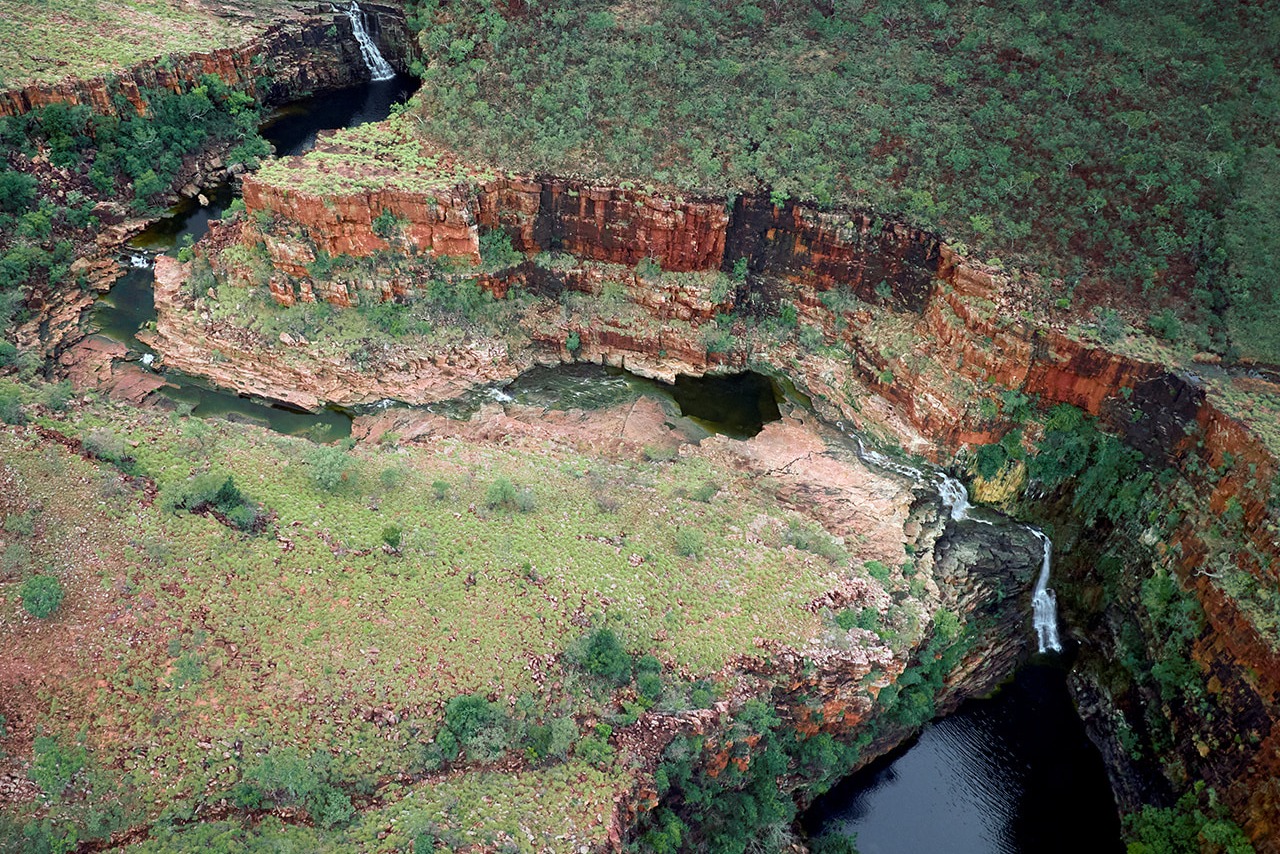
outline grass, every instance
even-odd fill
[[[302,157],[278,159],[265,164],[256,174],[255,179],[266,185],[326,196],[390,189],[429,194],[445,193],[465,184],[478,184],[492,179],[494,175],[467,165],[453,154],[426,143],[420,133],[420,119],[402,112],[385,121],[339,130],[319,142],[315,150]]]
[[[216,10],[199,4],[171,0],[41,0],[34,2],[7,2],[0,20],[0,87],[15,87],[35,83],[53,83],[66,77],[89,78],[123,69],[163,55],[202,52],[243,43],[264,30],[286,5],[272,0],[234,0]],[[227,6],[241,14],[227,15]]]
[[[756,654],[765,640],[800,649],[826,632],[824,618],[801,607],[855,571],[812,558],[782,542],[761,545],[757,532],[805,523],[741,474],[711,463],[592,457],[538,438],[500,446],[436,437],[424,445],[357,447],[349,452],[349,478],[325,491],[305,463],[309,442],[251,427],[92,404],[65,414],[29,412],[38,422],[82,436],[112,434],[165,494],[205,471],[232,476],[244,495],[275,514],[267,532],[251,537],[204,516],[147,507],[111,466],[44,445],[29,429],[0,432],[6,488],[0,509],[7,518],[42,508],[29,536],[20,522],[14,535],[61,578],[68,595],[39,638],[17,603],[18,576],[0,579],[0,622],[22,661],[61,637],[64,643],[46,652],[60,678],[14,691],[1,707],[21,700],[35,729],[88,751],[88,765],[53,815],[78,823],[118,805],[121,826],[186,815],[195,805],[214,802],[268,749],[324,750],[347,789],[377,793],[351,827],[324,835],[325,845],[353,838],[376,850],[390,849],[397,835],[375,842],[377,830],[433,825],[445,838],[513,840],[520,850],[567,850],[558,833],[596,845],[615,796],[633,783],[625,752],[599,769],[583,763],[436,778],[428,785],[401,789],[387,775],[424,772],[415,759],[438,726],[447,699],[476,692],[510,708],[521,702],[570,711],[581,723],[612,713],[612,704],[582,689],[557,658],[593,624],[613,626],[628,650],[651,653],[681,678],[731,679],[735,657]],[[522,514],[485,508],[486,491],[498,476],[532,487],[537,503]],[[678,556],[673,530],[695,530],[703,543],[698,561]],[[712,480],[721,488],[711,502],[688,497],[689,486]],[[601,513],[592,488],[603,485],[620,500],[613,513]],[[399,553],[382,549],[382,531],[390,524],[403,530]],[[567,804],[551,810],[532,792],[549,792]],[[379,474],[390,466],[403,473],[387,486]],[[318,833],[304,828],[281,828],[284,837]],[[28,747],[5,745],[19,763]],[[396,717],[375,723],[377,709]]]

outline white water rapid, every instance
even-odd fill
[[[352,25],[353,33],[360,48],[363,60],[371,74],[372,81],[382,81],[391,80],[395,75],[395,71],[381,54],[377,46],[369,35],[364,26],[363,15],[356,2],[353,0],[346,13]]]
[[[145,269],[151,266],[152,262],[151,258],[147,255],[142,253],[132,252],[129,255],[129,261],[130,267],[137,269]]]
[[[1050,576],[1052,553],[1052,542],[1041,530],[1027,526],[1029,530],[1042,541],[1044,546],[1042,568],[1033,592],[1033,626],[1036,632],[1040,652],[1061,652],[1061,646],[1059,641],[1056,596],[1053,590],[1047,587]]]
[[[883,454],[867,448],[860,436],[844,427],[843,422],[837,422],[837,427],[856,443],[857,455],[864,462],[909,478],[919,484],[928,483],[935,488],[954,521],[970,520],[990,525],[995,523],[987,519],[970,516],[971,505],[966,487],[962,482],[940,471],[926,472],[893,460]],[[1041,530],[1030,526],[1026,526],[1043,544],[1042,568],[1033,591],[1033,627],[1037,636],[1039,652],[1061,652],[1059,637],[1055,592],[1047,586],[1050,576],[1052,553],[1052,542]]]

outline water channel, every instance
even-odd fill
[[[952,715],[928,725],[915,742],[837,785],[805,815],[807,831],[856,834],[861,854],[916,854],[922,852],[965,854],[1033,854],[1062,851],[1112,852],[1121,850],[1115,810],[1099,754],[1088,741],[1065,687],[1065,672],[1060,666],[1036,664],[1024,668],[1013,682],[991,699],[971,701]],[[672,386],[593,364],[535,369],[506,385],[482,388],[458,400],[426,408],[456,417],[465,417],[489,400],[560,409],[610,407],[644,395],[658,398],[691,438],[717,433],[747,439],[779,415],[779,403],[808,403],[790,389],[753,372],[725,378],[681,378]],[[177,248],[187,235],[198,241],[234,198],[230,185],[206,191],[207,206],[188,200],[129,243],[136,262],[97,305],[93,320],[101,333],[146,356],[154,356],[135,334],[155,317],[152,271],[144,259]],[[310,99],[277,111],[261,129],[282,156],[308,151],[320,130],[380,120],[412,91],[408,79],[396,78]],[[255,422],[281,432],[336,438],[350,433],[351,413],[334,410],[310,414],[214,388],[200,379],[166,371],[171,386],[160,393],[195,414]]]

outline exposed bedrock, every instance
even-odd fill
[[[317,14],[296,17],[272,25],[259,36],[242,45],[200,53],[172,55],[165,64],[150,60],[117,73],[89,79],[70,78],[56,83],[32,85],[0,92],[0,116],[18,115],[52,103],[85,104],[100,113],[113,114],[122,108],[141,112],[145,107],[139,91],[146,89],[168,89],[176,91],[210,73],[233,87],[247,91],[266,103],[279,104],[313,92],[353,85],[369,78],[347,16],[336,5],[320,4]],[[411,44],[402,9],[388,4],[365,4],[364,9],[374,37],[387,60],[402,73],[409,67]]]
[[[811,395],[821,415],[887,433],[910,449],[938,460],[1005,435],[1012,425],[980,415],[978,400],[1014,388],[1051,405],[1064,402],[1084,409],[1157,464],[1170,466],[1189,491],[1171,537],[1128,545],[1145,551],[1132,570],[1139,578],[1166,567],[1203,608],[1207,622],[1193,645],[1194,679],[1229,712],[1214,719],[1139,691],[1112,690],[1101,668],[1121,654],[1114,640],[1134,625],[1154,650],[1152,630],[1135,622],[1140,604],[1136,586],[1119,602],[1101,602],[1090,556],[1107,547],[1107,531],[1083,531],[1061,551],[1067,610],[1086,649],[1075,682],[1094,733],[1109,757],[1122,808],[1199,778],[1211,782],[1263,852],[1280,851],[1280,659],[1258,622],[1225,590],[1212,561],[1228,561],[1266,592],[1279,585],[1280,545],[1271,487],[1280,468],[1263,441],[1221,410],[1192,376],[1088,343],[1022,316],[1008,296],[1013,287],[1001,272],[964,259],[934,236],[858,212],[827,212],[746,196],[732,205],[536,176],[487,178],[471,188],[410,195],[386,189],[323,202],[298,188],[245,183],[248,208],[279,220],[266,245],[277,300],[326,299],[345,304],[409,294],[417,283],[399,272],[333,291],[307,274],[317,248],[361,255],[391,246],[372,232],[372,219],[383,207],[406,221],[404,252],[478,256],[482,229],[502,229],[527,254],[556,251],[619,265],[609,275],[646,322],[577,322],[537,308],[523,321],[528,344],[514,350],[482,377],[514,376],[522,364],[587,359],[622,365],[659,378],[753,367],[786,376]],[[337,385],[359,389],[363,400],[403,396],[399,374],[385,384],[374,370],[354,383],[308,382],[306,372],[324,373],[290,346],[239,338],[203,323],[183,303],[160,300],[159,347],[174,365],[238,388],[311,406],[330,399]],[[801,321],[853,355],[842,358],[783,342],[710,353],[700,330],[754,294],[795,304]],[[1154,705],[1169,723],[1168,755],[1178,757],[1183,771],[1161,784],[1169,769],[1126,767],[1119,744],[1121,716]],[[537,296],[556,297],[565,289],[599,294],[604,274],[589,267],[550,270],[531,262],[481,281],[497,294],[517,281]],[[749,276],[721,303],[667,279],[627,272],[646,257],[668,271],[728,271],[746,257]],[[436,382],[453,356],[439,354],[407,371],[418,384]],[[1229,511],[1236,544],[1225,548],[1213,531]],[[848,289],[857,302],[824,299],[835,288]],[[199,353],[220,347],[226,361],[214,365]],[[295,384],[311,398],[283,397],[279,389]],[[274,372],[287,363],[295,374],[281,381]]]

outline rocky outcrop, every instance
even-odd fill
[[[527,254],[561,251],[621,266],[606,274],[579,266],[564,272],[530,263],[481,281],[497,294],[517,283],[541,297],[557,297],[566,289],[600,294],[605,275],[625,293],[631,320],[569,317],[548,299],[526,321],[538,360],[589,358],[663,377],[765,365],[795,381],[826,417],[880,430],[934,460],[949,460],[963,448],[1000,439],[1013,425],[983,414],[977,402],[1011,388],[1036,399],[1040,407],[1068,403],[1098,417],[1126,443],[1176,471],[1192,494],[1168,539],[1153,546],[1172,555],[1168,564],[1206,612],[1206,623],[1192,654],[1206,692],[1223,699],[1217,719],[1169,705],[1174,743],[1167,747],[1189,778],[1209,780],[1263,851],[1280,851],[1280,751],[1280,658],[1252,615],[1228,593],[1207,562],[1226,559],[1269,592],[1280,585],[1273,483],[1280,468],[1268,447],[1220,408],[1191,375],[1109,350],[1053,325],[1009,296],[1016,288],[999,270],[968,261],[930,235],[855,212],[825,212],[748,196],[726,211],[723,204],[548,178],[506,176],[449,195],[448,214],[391,194],[377,203],[404,213],[428,253],[439,222],[467,223],[451,234],[453,254],[474,256],[482,229],[501,229]],[[841,347],[851,358],[777,341],[735,346],[713,355],[703,334],[729,307],[774,306],[784,299],[797,307],[800,323],[821,332],[822,344]],[[334,219],[322,203],[278,193],[258,195],[249,207],[293,222],[307,239],[362,252],[384,247],[372,239],[368,207]],[[648,257],[669,271],[729,272],[745,257],[748,275],[721,301],[664,291],[657,277],[623,273]],[[1092,707],[1115,710],[1160,700],[1097,690]],[[1248,720],[1251,743],[1228,751],[1213,746],[1233,743],[1227,727]],[[1066,552],[1062,572],[1081,581],[1094,569]],[[301,277],[304,265],[288,266],[283,245],[270,250],[282,275]],[[1115,720],[1099,720],[1095,736],[1119,743]],[[1116,780],[1121,797],[1146,797],[1154,790]],[[1098,602],[1065,600],[1085,620]],[[1117,607],[1132,614],[1137,606],[1135,587]],[[1099,671],[1080,696],[1104,685]],[[1228,512],[1233,519],[1223,540],[1219,523]],[[389,290],[378,287],[369,296],[386,299]],[[1111,647],[1101,659],[1114,660],[1121,650]]]
[[[265,103],[278,104],[315,92],[352,85],[369,78],[346,15],[332,6],[329,12],[307,17],[300,16],[268,27],[261,35],[246,44],[141,63],[122,72],[85,80],[70,78],[55,84],[39,84],[0,92],[0,116],[19,115],[49,104],[89,105],[97,113],[117,114],[122,110],[145,111],[142,89],[168,89],[176,92],[197,83],[204,74],[217,76],[230,86],[250,93]],[[391,5],[378,4],[365,9],[376,20],[379,45],[388,60],[401,71],[407,70],[411,45],[402,11]]]

